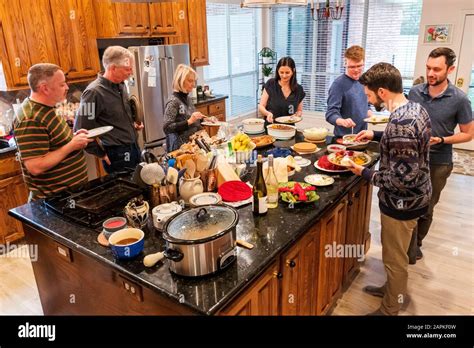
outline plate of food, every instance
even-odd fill
[[[328,157],[329,156],[325,155],[321,157],[314,164],[314,165],[318,170],[330,173],[341,173],[351,171],[347,168],[342,166],[335,165],[328,161]]]
[[[95,138],[111,131],[114,127],[112,126],[102,126],[104,127],[93,128],[95,129],[88,130],[87,138]]]
[[[310,174],[312,175],[307,175],[304,179],[305,182],[311,185],[318,186],[327,186],[331,185],[335,182],[334,178],[331,177],[327,175],[321,174]]]
[[[283,117],[279,117],[275,118],[275,121],[279,123],[284,123],[293,124],[302,121],[302,117],[298,116],[281,116]]]
[[[364,121],[368,123],[375,124],[381,124],[388,123],[389,120],[389,116],[379,115],[375,115],[368,118],[365,118]]]
[[[334,153],[329,154],[327,158],[329,162],[335,165],[345,167],[351,167],[350,160],[359,165],[368,165],[371,161],[371,157],[363,152],[359,152],[355,151],[345,150],[346,151],[341,151]]]
[[[260,148],[262,148],[270,145],[274,143],[276,139],[273,137],[269,135],[261,135],[263,136],[252,137],[251,140],[254,144],[255,143],[257,149]]]
[[[347,134],[349,135],[344,135],[342,139],[342,144],[345,145],[364,145],[369,143],[370,141],[371,140],[359,141],[361,140],[356,140],[357,136],[357,134]]]
[[[288,183],[279,183],[279,191],[280,197],[284,202],[291,203],[295,204],[304,202],[305,203],[311,203],[317,201],[319,197],[316,192],[316,188],[309,184],[303,182],[299,182],[289,181]]]

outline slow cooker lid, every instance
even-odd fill
[[[184,240],[198,240],[208,238],[234,227],[237,217],[236,211],[226,206],[208,205],[207,206],[194,208],[186,211],[178,215],[169,222],[167,229],[167,233],[174,238]]]

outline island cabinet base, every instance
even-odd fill
[[[369,227],[372,191],[371,186],[366,183],[361,183],[350,191],[346,197],[331,211],[318,222],[293,245],[281,254],[269,268],[241,294],[219,313],[223,315],[324,315],[330,313],[343,292],[351,283],[359,271],[361,263],[367,250],[367,235],[370,239]]]
[[[175,300],[170,300],[116,272],[111,268],[91,258],[61,244],[28,225],[24,224],[27,242],[32,245],[38,245],[38,260],[31,260],[43,310],[45,315],[140,315],[162,315],[197,314]]]

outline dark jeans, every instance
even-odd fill
[[[127,145],[104,146],[105,150],[110,161],[112,165],[109,165],[103,161],[102,162],[105,170],[109,174],[116,172],[123,171],[127,169],[134,169],[140,162],[140,151],[138,145],[135,143]]]
[[[417,248],[421,247],[423,239],[426,237],[430,228],[433,218],[433,211],[440,198],[441,193],[444,188],[453,168],[453,164],[447,165],[438,165],[430,164],[430,175],[432,187],[432,195],[427,213],[419,218],[417,225],[414,230],[408,253],[410,261],[416,260],[416,252]]]

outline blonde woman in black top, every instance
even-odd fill
[[[303,108],[303,100],[306,95],[302,86],[297,83],[295,63],[291,57],[284,57],[279,60],[276,69],[277,73],[275,78],[270,79],[264,86],[259,106],[259,111],[265,118],[267,123],[273,123],[275,118],[283,116],[301,116]]]

